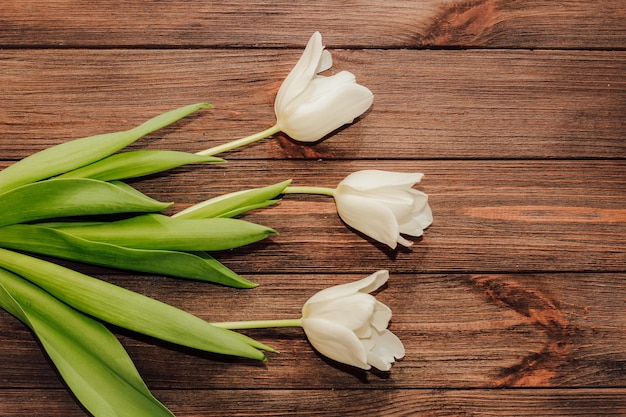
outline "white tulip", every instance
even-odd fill
[[[387,327],[391,317],[391,310],[369,293],[377,289],[387,281],[389,274],[387,270],[381,270],[359,281],[327,288],[312,296],[303,306],[301,324],[311,344],[322,354],[336,361],[364,369],[370,369],[372,365],[379,370],[388,371],[395,360],[403,357],[405,352],[402,342]]]
[[[385,244],[394,249],[398,243],[405,246],[409,246],[413,243],[400,235],[402,234],[417,237],[423,235],[423,230],[433,222],[432,212],[428,204],[428,195],[411,187],[422,180],[423,174],[419,173],[403,173],[375,170],[366,170],[353,173],[340,182],[334,192],[334,196],[338,213],[344,222],[355,229],[376,240]]]
[[[329,52],[323,48],[320,32],[315,32],[310,39],[300,59],[284,81],[279,90],[275,102],[275,111],[278,128],[296,141],[313,142],[321,139],[326,135],[345,124],[350,123],[357,117],[364,113],[371,105],[373,101],[373,95],[369,89],[356,83],[355,77],[351,72],[343,71],[331,76],[322,76],[317,74],[329,69],[332,65],[332,58]]]

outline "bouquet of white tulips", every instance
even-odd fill
[[[277,121],[271,129],[216,147],[195,153],[149,150],[126,152],[122,149],[144,136],[210,105],[206,103],[193,104],[161,114],[130,130],[82,138],[40,151],[0,171],[0,305],[32,330],[78,400],[95,416],[172,416],[171,412],[151,395],[121,344],[103,323],[108,323],[162,340],[200,350],[261,360],[274,349],[236,331],[244,328],[300,326],[318,351],[334,360],[367,369],[372,365],[384,371],[405,354],[401,341],[387,329],[392,311],[369,294],[388,280],[388,271],[380,271],[358,282],[326,289],[314,296],[303,306],[302,318],[222,323],[210,323],[169,305],[38,257],[42,255],[128,270],[206,281],[239,288],[252,288],[257,285],[217,261],[209,252],[241,247],[264,239],[276,232],[272,228],[236,218],[246,212],[276,204],[282,196],[298,193],[331,195],[335,199],[339,215],[350,226],[391,247],[411,244],[399,234],[418,236],[433,221],[426,195],[412,188],[422,175],[367,171],[349,175],[336,189],[307,186],[292,186],[290,180],[228,194],[204,201],[170,216],[162,214],[172,203],[156,201],[123,181],[186,165],[224,162],[215,155],[283,131],[297,141],[314,142],[361,115],[372,105],[373,94],[345,70],[329,78],[317,74],[332,66],[331,56],[321,45],[321,35],[314,33],[300,60],[280,88],[275,105]]]

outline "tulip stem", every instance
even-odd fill
[[[208,155],[212,156],[221,153],[243,146],[244,146],[273,135],[281,131],[277,124],[270,128],[252,135],[239,139],[211,148],[201,151],[195,153],[198,155]]]
[[[335,189],[326,187],[304,186],[288,186],[283,190],[283,194],[312,194],[321,195],[334,196]]]
[[[282,319],[280,320],[267,320],[245,321],[223,322],[216,322],[211,324],[217,327],[233,330],[242,329],[256,329],[271,328],[294,327],[302,327],[301,319]]]

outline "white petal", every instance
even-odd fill
[[[387,328],[392,316],[392,312],[390,308],[381,302],[377,301],[374,307],[374,312],[371,317],[370,320],[371,325],[378,331],[383,331]]]
[[[337,94],[338,90],[347,86],[353,86],[357,84],[354,75],[346,71],[343,71],[335,75],[329,77],[321,76],[317,76],[312,79],[301,93],[282,108],[282,117],[293,118],[300,114],[315,114],[322,108],[329,105],[330,97]]]
[[[407,190],[395,188],[380,188],[367,192],[354,191],[366,197],[374,199],[380,203],[383,204],[393,211],[395,217],[400,223],[411,218],[415,210],[416,203],[414,194]]]
[[[414,219],[419,223],[422,228],[423,229],[424,229],[431,225],[433,221],[433,216],[432,211],[429,205],[426,202],[426,204],[423,208],[419,213],[414,214]]]
[[[397,239],[397,243],[406,247],[409,247],[413,245],[413,242],[410,241],[399,235]]]
[[[420,223],[420,222],[415,219],[411,218],[407,222],[399,224],[399,233],[415,237],[419,237],[423,235],[423,228]]]
[[[303,308],[303,318],[309,318],[322,319],[334,322],[343,326],[353,331],[360,328],[365,324],[368,324],[374,313],[377,301],[375,297],[369,294],[358,293],[353,293],[343,298],[319,302],[312,302],[308,301]]]
[[[276,97],[274,106],[277,117],[281,113],[283,108],[304,90],[315,75],[323,55],[323,48],[321,34],[316,31],[309,40],[303,53],[294,67],[285,79],[280,87]],[[327,56],[324,62],[327,65]]]
[[[365,191],[379,188],[400,187],[410,188],[415,184],[420,182],[423,176],[423,173],[404,173],[376,170],[361,170],[353,173],[347,176],[340,184],[345,184],[359,191]]]
[[[331,68],[333,63],[332,57],[330,51],[323,49],[322,54],[317,67],[315,73],[318,74]]]
[[[416,237],[422,236],[424,229],[432,224],[433,218],[432,213],[429,207],[421,213],[414,214],[412,218],[408,221],[399,225],[399,229],[400,233],[405,234]]]
[[[356,83],[344,83],[338,84],[333,81],[326,81],[333,77],[321,77],[314,80],[311,86],[284,109],[283,113],[277,113],[277,123],[281,130],[295,140],[306,142],[314,142],[322,138],[345,124],[350,123],[357,117],[364,113],[371,105],[373,101],[373,95],[369,89]],[[321,95],[315,89],[320,90]]]
[[[333,360],[363,369],[371,369],[367,362],[367,355],[365,349],[360,341],[353,332],[337,324],[325,320],[309,319],[302,319],[302,327],[313,347],[322,354]]]
[[[388,207],[371,199],[369,199],[352,194],[349,188],[339,185],[336,190],[335,195],[336,206],[338,213],[344,222],[355,229],[376,240],[386,244],[393,249],[397,246],[397,239],[399,235],[398,224],[394,214]]]
[[[380,270],[360,280],[330,287],[320,291],[312,296],[305,304],[324,302],[343,298],[352,294],[361,293],[369,293],[377,289],[386,283],[389,277],[389,272],[386,270]]]
[[[367,355],[367,362],[378,369],[384,371],[390,370],[392,362],[405,356],[405,350],[403,345],[398,337],[388,330],[385,330],[379,333],[375,332],[373,333],[372,338],[367,341],[363,341],[365,348],[368,350]]]
[[[423,230],[432,224],[433,218],[432,212],[430,207],[428,204],[428,196],[424,193],[414,190],[414,202],[412,212],[409,216],[398,218],[400,233],[407,234],[414,236],[422,236]]]
[[[359,328],[353,330],[353,331],[358,338],[362,340],[370,338],[372,334],[373,330],[373,329],[372,325],[368,322],[367,321],[364,325]]]

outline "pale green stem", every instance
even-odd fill
[[[268,320],[246,321],[222,322],[210,323],[214,326],[226,329],[234,330],[243,329],[258,329],[271,328],[294,327],[302,327],[302,319],[282,319],[280,320]]]
[[[326,187],[304,186],[289,186],[284,189],[283,194],[312,194],[321,195],[334,196],[335,193],[335,189]]]
[[[277,124],[272,127],[258,133],[236,140],[211,148],[201,151],[195,153],[198,155],[208,155],[212,156],[221,153],[243,146],[244,146],[273,135],[281,131]]]

